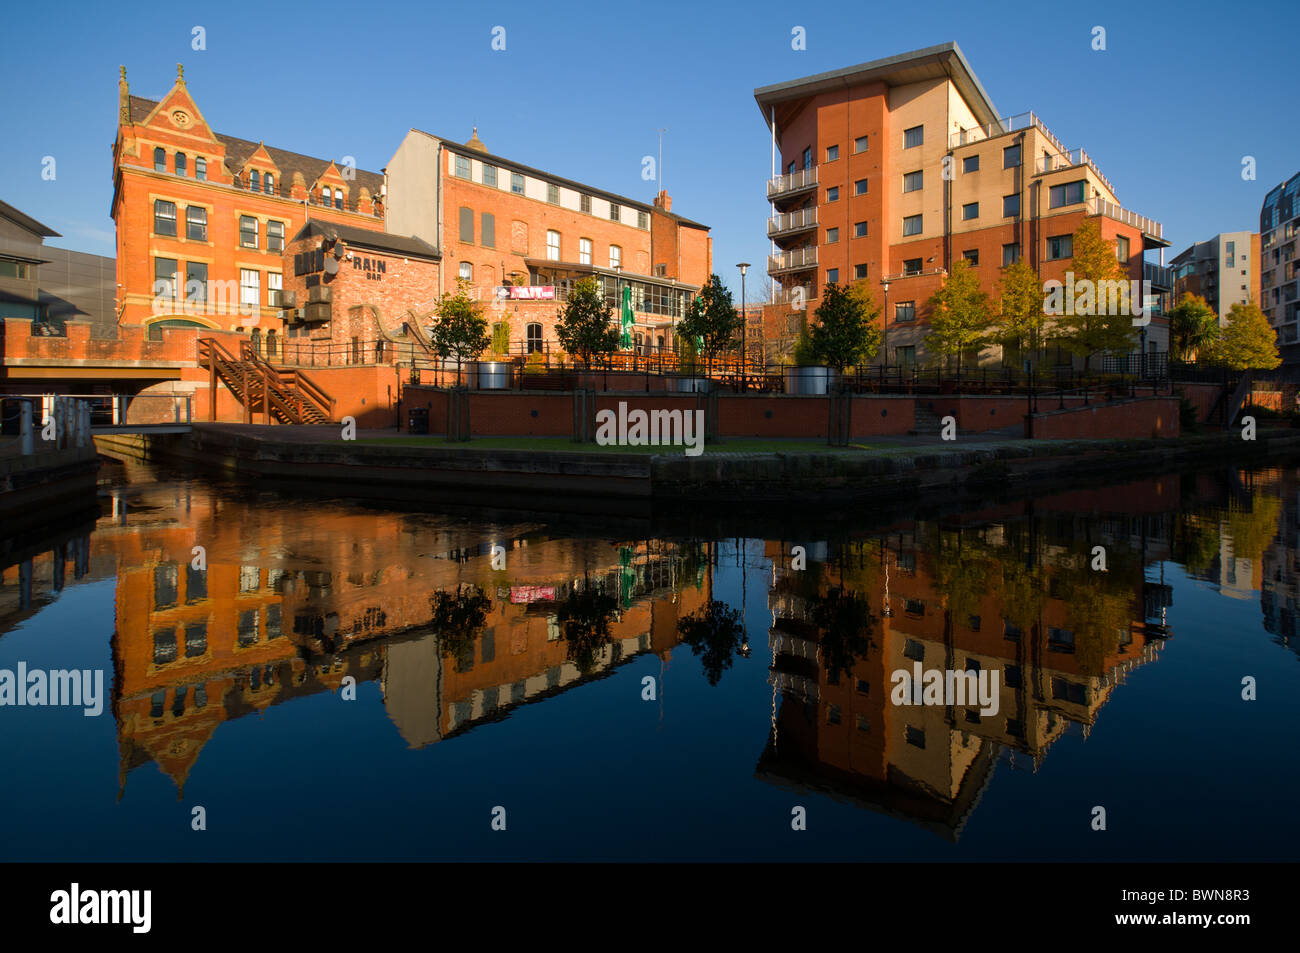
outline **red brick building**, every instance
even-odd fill
[[[154,336],[164,327],[192,327],[265,333],[281,331],[282,258],[287,240],[302,228],[308,216],[354,229],[383,231],[382,175],[357,169],[350,161],[316,158],[216,132],[208,125],[186,85],[180,66],[174,86],[159,102],[130,95],[124,66],[119,83],[119,129],[113,149],[114,191],[111,210],[117,233],[117,324],[149,327]]]
[[[388,232],[419,237],[444,253],[441,291],[453,292],[459,278],[468,281],[472,294],[484,302],[489,323],[508,325],[511,354],[557,348],[553,325],[570,288],[580,277],[595,276],[612,306],[621,300],[623,289],[630,288],[634,322],[631,337],[644,348],[672,347],[672,329],[712,271],[712,248],[708,228],[673,212],[671,198],[662,191],[649,204],[545,172],[490,153],[476,133],[463,144],[411,129],[385,169],[387,196],[386,220]]]

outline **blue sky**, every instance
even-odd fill
[[[191,93],[217,131],[324,157],[355,156],[360,168],[381,169],[409,127],[464,141],[474,126],[493,153],[649,202],[657,185],[641,180],[642,156],[658,154],[658,129],[665,126],[663,179],[676,211],[713,227],[716,271],[738,292],[735,261],[764,261],[764,181],[770,170],[768,132],[753,99],[753,88],[955,39],[1003,116],[1034,110],[1068,147],[1085,147],[1114,184],[1123,205],[1162,222],[1173,253],[1216,232],[1256,228],[1263,194],[1300,169],[1300,129],[1293,120],[1296,79],[1290,52],[1300,26],[1300,8],[1293,1],[1239,2],[1017,4],[938,0],[927,3],[616,3],[597,8],[567,3],[392,3],[221,5],[57,3],[27,6],[6,47],[6,108],[0,131],[0,197],[62,233],[52,244],[112,256],[111,147],[115,133],[118,64],[126,65],[133,94],[157,98],[168,90],[182,61]],[[191,50],[192,27],[206,28],[206,51]],[[56,180],[41,180],[42,158],[56,158]],[[791,30],[805,27],[807,49],[791,50]],[[1093,27],[1106,28],[1106,51],[1091,49]],[[1242,157],[1255,157],[1257,179],[1242,180]],[[505,27],[506,51],[491,49],[494,26]]]

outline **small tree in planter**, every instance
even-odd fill
[[[592,356],[596,354],[608,354],[616,351],[619,343],[619,329],[613,325],[612,309],[606,304],[594,278],[585,278],[578,281],[563,308],[556,326],[556,335],[561,345],[568,353],[581,359],[585,368],[589,370]]]
[[[866,362],[878,354],[882,340],[882,332],[877,322],[881,312],[868,289],[860,283],[848,286],[829,284],[824,288],[822,298],[815,312],[817,322],[807,333],[807,341],[812,354],[821,362],[841,372],[846,368]]]
[[[508,322],[503,321],[495,323],[492,327],[492,334],[491,345],[493,356],[499,358],[508,357],[510,346],[510,328]]]
[[[483,315],[481,306],[469,297],[467,280],[459,279],[456,295],[444,294],[435,312],[436,316],[430,335],[432,345],[436,353],[443,359],[454,356],[457,364],[457,381],[459,385],[462,362],[475,358],[485,350],[491,342],[487,320]]]
[[[698,296],[689,305],[686,315],[677,325],[676,334],[698,340],[700,353],[705,357],[706,373],[711,373],[713,360],[722,352],[738,345],[737,335],[743,325],[743,319],[734,308],[730,291],[723,286],[720,278],[714,274]]]

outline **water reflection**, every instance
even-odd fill
[[[374,682],[392,727],[417,750],[510,715],[519,705],[574,691],[647,653],[694,666],[699,692],[714,692],[750,656],[766,667],[770,698],[753,707],[752,745],[761,782],[820,794],[901,818],[956,841],[1000,764],[1036,772],[1056,742],[1076,727],[1085,738],[1132,671],[1156,662],[1173,631],[1173,588],[1164,577],[1175,563],[1226,598],[1259,598],[1264,629],[1291,652],[1300,652],[1297,592],[1300,493],[1294,468],[1243,475],[1169,476],[1111,489],[1050,495],[939,520],[907,519],[814,540],[751,540],[726,550],[742,565],[741,587],[767,581],[768,642],[740,600],[721,592],[726,540],[569,537],[530,523],[486,524],[445,516],[380,512],[344,504],[302,506],[271,496],[254,501],[196,482],[116,486],[93,533],[82,527],[52,541],[44,552],[11,551],[0,586],[0,628],[13,628],[78,580],[116,579],[112,709],[119,752],[118,797],[124,797],[132,771],[152,762],[182,791],[205,747],[222,724],[312,695]],[[919,663],[927,669],[999,673],[996,714],[975,703],[901,707],[890,700],[891,674]]]

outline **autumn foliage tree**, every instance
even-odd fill
[[[981,288],[978,275],[964,257],[956,260],[941,288],[932,295],[928,302],[930,331],[925,338],[926,346],[946,357],[956,356],[959,373],[963,354],[990,339],[993,317],[989,295]]]
[[[1072,238],[1072,266],[1076,299],[1057,310],[1053,322],[1053,333],[1072,354],[1083,358],[1086,370],[1092,356],[1101,353],[1126,351],[1131,347],[1133,332],[1128,276],[1118,261],[1114,242],[1104,239],[1096,218],[1084,219]]]
[[[1236,303],[1231,306],[1226,324],[1207,346],[1208,356],[1212,362],[1238,370],[1275,368],[1282,362],[1276,343],[1276,333],[1258,306],[1249,302],[1244,304]]]

